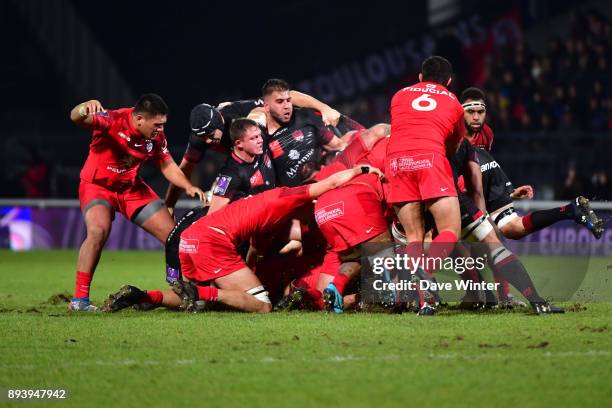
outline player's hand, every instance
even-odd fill
[[[205,203],[206,201],[206,196],[204,192],[199,188],[194,186],[190,186],[190,187],[186,189],[186,194],[195,199],[197,195],[197,197],[200,201]]]
[[[279,254],[287,254],[291,252],[297,252],[295,256],[301,256],[303,253],[303,246],[301,241],[292,239],[279,251]]]
[[[511,194],[513,198],[518,199],[532,199],[534,196],[534,191],[532,186],[530,185],[525,185],[518,187],[514,190],[512,194]]]
[[[101,102],[97,100],[90,100],[88,101],[83,103],[79,109],[79,115],[83,117],[96,114],[96,113],[105,111],[105,110],[102,106]]]
[[[368,165],[360,165],[355,167],[355,169],[358,169],[359,173],[364,174],[375,174],[382,180],[384,177],[384,173],[379,169],[375,167]],[[368,168],[367,172],[364,172],[364,168]]]
[[[325,125],[332,126],[336,126],[338,123],[340,119],[341,115],[341,113],[334,109],[328,106],[325,109],[321,110],[322,120]]]

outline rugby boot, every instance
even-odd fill
[[[179,308],[182,310],[190,312],[194,312],[202,308],[196,303],[201,303],[199,300],[197,288],[194,284],[181,280],[177,280],[172,284],[172,289],[181,299],[181,305]]]
[[[420,316],[432,316],[436,314],[437,313],[437,309],[433,306],[426,302],[424,302],[421,306],[417,314]]]
[[[303,301],[306,295],[306,290],[302,288],[294,288],[289,294],[280,299],[274,308],[275,311],[290,311],[299,309],[302,307]]]
[[[97,307],[90,302],[89,298],[73,298],[70,302],[68,306],[68,310],[76,312],[85,311],[94,311],[92,312],[98,311],[98,307]]]
[[[571,203],[574,213],[574,220],[577,224],[582,225],[588,229],[593,234],[596,239],[600,239],[605,231],[603,220],[597,216],[590,206],[588,199],[582,196],[577,196]]]
[[[119,291],[110,295],[105,301],[101,309],[103,312],[116,312],[139,303],[146,297],[146,293],[135,286],[127,285],[121,287]]]
[[[332,281],[323,291],[323,301],[326,307],[329,311],[333,311],[334,313],[339,314],[343,313],[343,296],[339,292],[336,287]]]
[[[539,315],[544,314],[565,313],[565,310],[561,307],[555,305],[548,302],[533,302],[535,303],[531,303],[531,305],[535,313]]]

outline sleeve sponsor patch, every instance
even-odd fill
[[[224,175],[219,175],[215,183],[215,187],[213,191],[214,196],[215,195],[224,196],[226,193],[233,177]]]

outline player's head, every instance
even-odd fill
[[[422,82],[435,82],[445,86],[451,85],[453,71],[451,63],[443,57],[439,56],[429,56],[422,64],[421,72],[418,79]]]
[[[141,96],[135,104],[133,115],[135,124],[140,133],[147,138],[154,138],[161,132],[162,132],[167,121],[168,107],[162,98],[158,95],[150,93]]]
[[[287,82],[281,79],[268,79],[264,84],[262,88],[262,95],[264,103],[264,108],[274,120],[280,124],[285,124],[290,121],[293,110],[290,93],[291,87]]]
[[[485,94],[481,89],[474,87],[469,87],[462,92],[459,99],[464,109],[464,118],[466,127],[473,132],[477,132],[481,130],[484,124],[486,116],[486,105]]]
[[[190,114],[190,127],[193,134],[202,139],[207,143],[212,144],[219,143],[223,133],[224,121],[223,117],[217,109],[210,105],[205,103],[202,103],[193,108]]]
[[[258,155],[263,153],[263,140],[261,130],[258,124],[253,120],[246,118],[237,118],[232,123],[230,127],[230,135],[234,148],[238,150],[243,151],[251,155]]]

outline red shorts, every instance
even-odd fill
[[[158,195],[143,181],[136,182],[133,186],[120,192],[113,191],[103,186],[85,181],[81,181],[79,187],[79,197],[81,210],[84,211],[95,200],[100,200],[105,201],[112,206],[114,210],[119,212],[130,220],[136,210],[152,202],[160,199]]]
[[[315,218],[323,235],[327,241],[329,250],[336,252],[343,251],[369,240],[384,232],[389,228],[384,215],[384,209],[379,196],[370,186],[363,184],[350,184],[343,187],[329,191],[319,197],[315,205]]]
[[[446,156],[435,152],[427,151],[407,151],[390,154],[385,163],[385,173],[389,186],[389,193],[387,201],[391,203],[396,203],[427,200],[447,196],[456,197],[457,193],[451,168]]]
[[[179,245],[179,257],[182,274],[191,280],[199,282],[204,282],[228,275],[248,266],[240,256],[236,248],[227,235],[211,228],[206,225],[205,217],[199,221],[186,229],[181,235]]]

